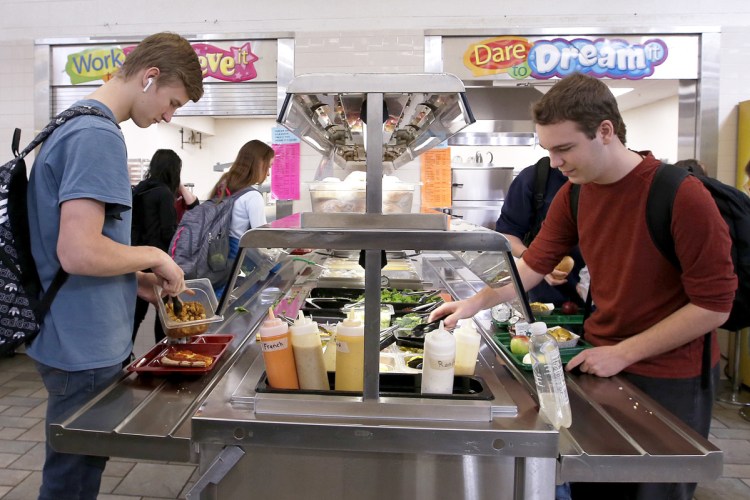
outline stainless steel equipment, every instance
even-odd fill
[[[451,214],[471,223],[492,229],[494,228],[509,186],[513,179],[513,167],[507,167],[476,165],[478,166],[460,166],[454,165],[451,170],[452,174],[452,201]]]
[[[240,285],[236,268],[224,313],[226,320],[212,331],[236,335],[225,356],[209,375],[192,379],[159,379],[125,376],[63,422],[50,426],[51,444],[61,451],[168,460],[199,461],[202,474],[188,499],[293,498],[303,493],[308,498],[435,498],[552,500],[554,480],[609,481],[696,481],[713,479],[721,473],[721,453],[623,380],[582,375],[568,376],[574,417],[573,427],[558,433],[539,416],[532,379],[514,367],[494,343],[487,313],[476,316],[483,338],[477,372],[490,399],[458,399],[453,395],[434,398],[383,393],[379,373],[380,250],[438,251],[422,255],[422,276],[459,298],[469,297],[484,284],[468,269],[481,260],[479,252],[497,252],[497,269],[485,279],[511,281],[519,295],[523,292],[506,239],[496,232],[438,214],[380,214],[379,182],[368,182],[367,214],[296,214],[247,232],[240,241],[243,255],[257,248],[323,248],[365,251],[365,370],[363,394],[349,394],[270,391],[263,389],[263,361],[255,336],[261,320],[281,294],[286,306],[300,301],[319,275],[318,266],[289,261],[262,280],[244,278]],[[400,74],[391,81],[383,76],[376,79],[383,88],[367,86],[367,123],[382,123],[382,96],[395,88],[394,80],[410,88]],[[382,172],[383,137],[378,126],[366,134],[368,177]],[[337,79],[329,79],[321,94],[335,92]],[[351,81],[344,77],[341,85],[356,93]]]
[[[383,155],[375,155],[378,161],[393,162],[393,167],[397,168],[413,159],[421,153],[439,144],[475,121],[465,98],[463,83],[453,75],[441,74],[318,74],[299,76],[288,85],[286,100],[277,120],[323,155],[331,155],[336,163],[343,167],[349,162],[373,158],[372,152],[365,154],[370,145],[365,143],[366,136],[378,142]],[[379,132],[367,135],[367,124]]]

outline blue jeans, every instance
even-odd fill
[[[99,491],[101,479],[108,457],[78,455],[58,452],[51,448],[49,437],[49,424],[61,422],[66,417],[81,407],[96,394],[109,385],[122,373],[122,364],[98,369],[69,372],[53,368],[36,362],[37,371],[41,374],[45,387],[49,394],[46,417],[46,455],[43,471],[42,484],[40,488],[39,500],[96,500]]]

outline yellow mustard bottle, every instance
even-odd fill
[[[336,367],[335,390],[340,391],[356,391],[361,392],[363,388],[364,368],[364,326],[362,322],[354,317],[353,313],[350,312],[349,316],[337,325],[336,334]]]

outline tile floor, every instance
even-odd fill
[[[44,456],[44,415],[46,404],[46,392],[31,360],[22,353],[13,357],[0,359],[0,500],[31,500],[36,498],[41,480],[41,472]],[[197,468],[191,464],[136,461],[112,457],[105,470],[99,500],[131,500],[182,499],[198,476]],[[724,473],[718,480],[700,485],[695,496],[696,500],[750,499],[750,424],[739,416],[737,407],[716,403],[710,440],[725,452]],[[136,343],[136,354],[144,353],[153,343],[153,335],[147,325],[153,325],[153,316],[148,315]]]

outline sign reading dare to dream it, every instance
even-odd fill
[[[636,80],[652,76],[655,68],[666,61],[669,51],[666,43],[661,38],[652,38],[640,43],[635,43],[622,39],[600,38],[596,39],[580,38],[570,39],[560,38],[531,40],[527,38],[514,36],[500,36],[471,44],[464,53],[464,65],[476,76],[485,76],[505,73],[515,79],[533,78],[538,79],[561,78],[575,72],[586,73],[598,78],[632,79]]]

